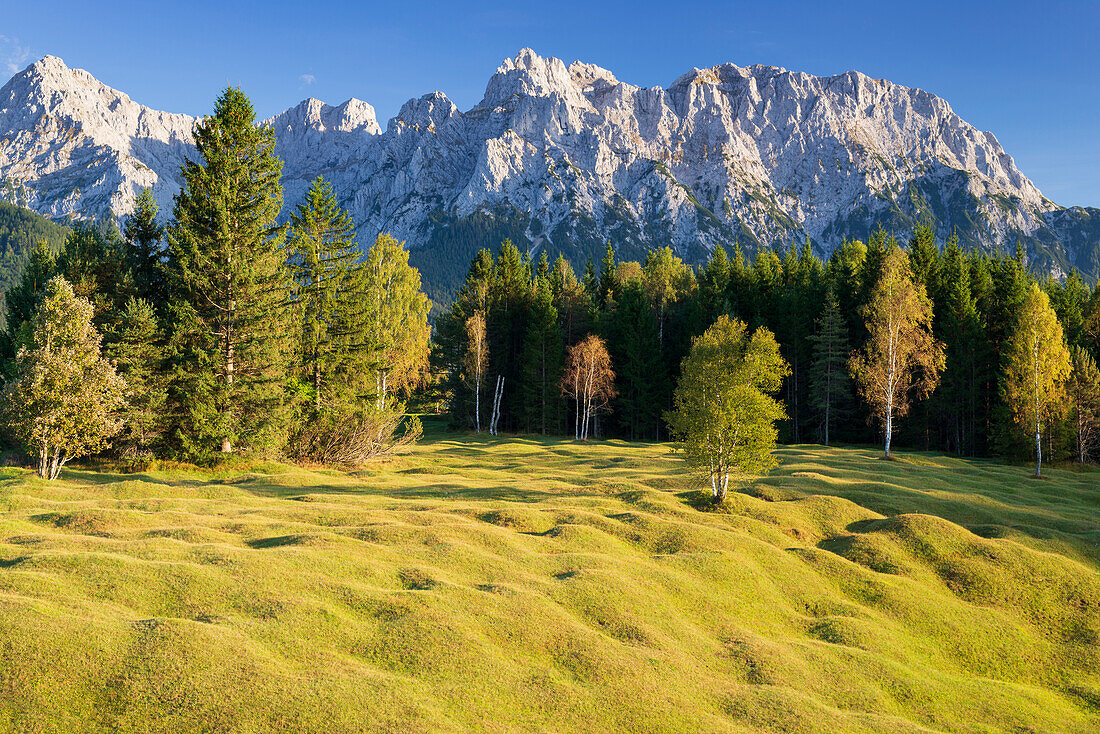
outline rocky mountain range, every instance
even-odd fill
[[[287,210],[298,203],[313,177],[325,175],[356,221],[362,243],[385,231],[407,241],[433,295],[444,298],[461,278],[475,250],[510,238],[523,248],[580,259],[597,254],[610,239],[625,257],[637,258],[648,248],[670,245],[689,262],[701,262],[716,244],[782,248],[808,239],[825,255],[847,238],[864,238],[878,226],[903,236],[919,221],[932,222],[943,239],[955,232],[967,247],[997,250],[1023,244],[1033,269],[1059,276],[1076,267],[1093,281],[1100,273],[1100,209],[1063,208],[1043,196],[991,134],[973,128],[936,95],[852,72],[825,78],[768,66],[695,68],[666,87],[634,87],[595,65],[543,57],[526,48],[498,67],[478,105],[464,112],[439,91],[408,101],[382,131],[369,104],[353,99],[334,107],[311,98],[265,122],[274,128],[284,165]],[[152,110],[49,55],[16,75],[0,90],[0,196],[51,217],[126,215],[141,187],[152,187],[166,216],[180,184],[179,165],[196,154],[190,134],[196,118]]]

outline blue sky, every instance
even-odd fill
[[[229,82],[241,86],[253,99],[261,116],[269,116],[311,95],[333,104],[354,96],[375,105],[382,126],[406,99],[440,88],[464,110],[477,102],[498,63],[524,46],[569,61],[579,58],[611,69],[619,79],[644,86],[665,85],[689,69],[730,61],[742,65],[764,63],[817,74],[835,74],[851,69],[940,94],[972,125],[994,132],[1021,169],[1056,203],[1100,206],[1100,11],[1089,2],[724,2],[610,2],[559,0],[529,3],[470,0],[461,3],[285,2],[81,2],[5,2],[0,14],[0,79],[49,52],[155,108],[198,114],[207,113],[217,92]]]

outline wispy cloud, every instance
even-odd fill
[[[313,74],[304,73],[299,76],[299,80],[305,85],[311,85],[317,80]]]
[[[21,43],[18,38],[0,34],[0,62],[6,70],[9,75],[15,74],[24,68],[31,57],[31,51],[29,47]]]

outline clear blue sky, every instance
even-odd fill
[[[406,99],[440,88],[465,110],[477,102],[498,63],[525,45],[568,62],[578,58],[611,69],[619,79],[644,86],[666,85],[686,70],[730,61],[742,65],[762,63],[825,75],[852,69],[940,94],[972,125],[994,132],[1025,173],[1056,203],[1100,206],[1100,9],[1088,2],[774,2],[611,2],[560,0],[500,3],[477,0],[455,3],[283,1],[101,2],[4,2],[0,17],[0,79],[49,52],[155,108],[202,115],[227,81],[242,86],[265,118],[311,95],[333,104],[354,96],[375,105],[382,127]]]

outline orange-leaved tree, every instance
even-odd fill
[[[849,366],[864,399],[883,426],[885,435],[885,456],[889,459],[894,418],[907,415],[912,397],[923,399],[933,392],[945,363],[945,346],[932,335],[932,304],[923,285],[914,282],[908,256],[894,243],[883,256],[878,279],[863,314],[870,337],[862,350],[852,355]]]

